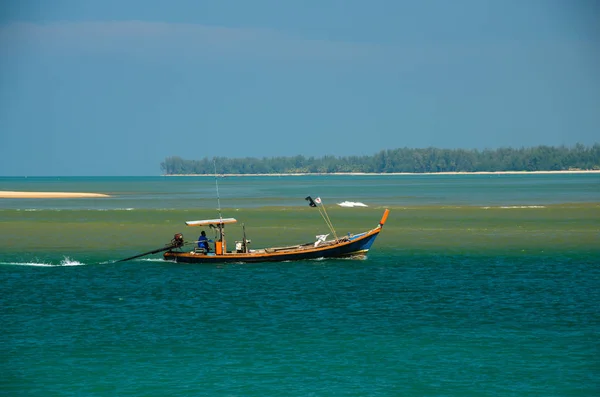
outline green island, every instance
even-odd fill
[[[563,146],[539,146],[526,148],[470,149],[410,148],[385,149],[373,155],[355,156],[339,156],[327,155],[320,157],[308,157],[300,155],[287,157],[282,156],[257,158],[253,157],[238,158],[216,157],[205,157],[199,160],[189,160],[176,156],[167,157],[160,165],[164,175],[213,175],[215,169],[214,164],[218,162],[219,174],[301,174],[324,173],[461,173],[484,172],[522,172],[600,170],[600,144],[596,143],[590,146],[579,144],[571,147]]]

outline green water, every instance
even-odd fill
[[[375,251],[506,254],[535,253],[560,253],[572,251],[595,253],[600,252],[600,204],[581,204],[551,205],[543,208],[501,208],[424,206],[420,207],[390,207],[389,221],[377,241]],[[75,253],[96,256],[102,262],[159,247],[169,242],[174,233],[182,232],[187,240],[194,241],[201,230],[184,226],[184,220],[211,218],[209,211],[176,210],[96,211],[92,210],[79,210],[63,211],[41,210],[28,212],[16,211],[2,211],[2,227],[0,237],[5,243],[2,249],[7,254],[29,254],[56,259],[64,255],[69,256]],[[315,235],[329,232],[317,211],[307,208],[279,208],[222,209],[225,214],[232,214],[241,224],[228,227],[227,231],[230,239],[242,239],[241,223],[245,224],[248,236],[256,247],[314,241]],[[376,226],[383,213],[383,208],[359,209],[332,208],[327,212],[339,235],[366,230]]]
[[[161,395],[218,396],[367,396],[425,395],[462,396],[594,396],[599,389],[600,317],[596,306],[600,298],[600,180],[596,175],[491,177],[398,177],[236,178],[220,183],[223,216],[237,218],[240,223],[227,228],[229,239],[239,239],[243,222],[254,247],[313,241],[316,234],[329,233],[318,211],[305,205],[305,195],[321,196],[338,234],[362,231],[376,226],[385,207],[391,210],[387,223],[365,260],[334,260],[245,265],[180,265],[162,261],[158,255],[118,264],[114,260],[163,246],[178,232],[193,241],[202,229],[186,227],[183,221],[216,217],[215,180],[208,178],[42,178],[36,179],[0,178],[0,189],[113,192],[114,198],[98,200],[0,200],[1,356],[0,394],[8,396],[156,396]],[[335,204],[344,200],[365,202],[367,208],[342,208]],[[242,205],[237,204],[226,188],[241,192]],[[206,190],[206,199],[197,203],[193,197]]]

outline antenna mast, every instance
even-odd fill
[[[222,217],[220,201],[219,189],[218,184],[218,180],[216,166],[216,160],[217,159],[213,158],[214,171],[215,179],[216,191],[217,195],[218,207],[219,218],[222,224]]]

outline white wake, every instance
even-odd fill
[[[59,264],[48,263],[44,262],[39,262],[35,261],[29,262],[0,262],[1,265],[26,266],[41,267],[52,267],[75,266],[83,266],[87,264],[77,261],[65,256]]]

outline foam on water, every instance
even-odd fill
[[[25,266],[40,267],[52,267],[73,266],[83,266],[87,264],[75,260],[69,259],[71,258],[65,256],[59,264],[55,264],[42,262],[0,262],[1,265]]]
[[[68,257],[64,257],[59,266],[81,266],[85,265],[85,264],[75,260],[72,260]]]
[[[58,265],[56,265],[43,263],[27,262],[21,262],[23,263],[15,262],[0,262],[0,264],[4,265],[23,266],[45,267],[53,267]]]
[[[144,259],[139,259],[140,261],[153,262],[164,262],[166,261],[162,258],[142,258]]]
[[[537,208],[546,208],[545,206],[535,205],[530,205],[528,206],[502,206],[499,208],[506,209],[520,209]]]
[[[338,206],[345,207],[368,207],[367,205],[361,202],[354,202],[348,201],[344,201],[342,202],[337,204]]]
[[[512,206],[504,206],[494,207],[488,206],[480,207],[483,209],[499,208],[502,209],[535,209],[546,208],[546,206],[538,205],[516,205]]]

